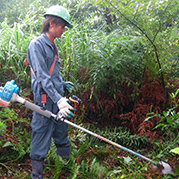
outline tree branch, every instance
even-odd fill
[[[117,10],[117,12],[119,12],[122,17],[123,17],[135,27],[141,31],[142,33],[148,40],[152,45],[153,46],[156,58],[160,72],[161,83],[166,93],[166,89],[164,80],[163,73],[160,61],[159,59],[158,50],[156,46],[152,40],[150,38],[145,31],[145,30],[140,27],[135,23],[132,21],[127,17],[118,9],[117,8],[117,7],[110,3],[109,3],[113,8]]]

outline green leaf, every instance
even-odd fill
[[[171,118],[167,118],[167,121],[172,127],[173,123],[173,122]]]
[[[145,122],[154,117],[158,115],[159,114],[155,114],[155,115],[147,117],[144,121]]]
[[[12,143],[10,141],[6,142],[3,146],[3,147],[7,147],[12,146]]]
[[[156,129],[159,127],[162,127],[166,125],[162,123],[161,123],[159,124],[155,127],[153,128]]]
[[[133,160],[128,156],[129,157],[123,157],[125,162],[128,164]]]
[[[172,152],[176,154],[179,154],[179,147],[174,149],[173,149],[169,152]]]

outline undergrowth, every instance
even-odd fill
[[[52,140],[50,150],[45,159],[44,178],[51,178],[52,176],[57,179],[62,178],[68,178],[70,179],[75,178],[81,179],[88,178],[106,179],[117,178],[143,178],[147,177],[160,178],[166,178],[161,173],[161,169],[154,170],[149,163],[139,158],[134,155],[122,150],[88,134],[70,126],[69,127],[69,136],[71,143],[71,152],[70,159],[61,160],[63,159],[56,154],[56,147]],[[25,178],[30,179],[30,174],[31,169],[29,157],[30,137],[31,133],[29,121],[19,117],[14,110],[15,109],[5,108],[0,111],[2,116],[0,132],[1,132],[1,140],[0,151],[1,149],[0,161],[1,175],[5,177]],[[170,152],[170,150],[176,147],[179,142],[179,136],[168,134],[164,140],[162,141],[155,140],[151,142],[147,137],[137,137],[136,135],[132,135],[129,130],[120,127],[99,129],[97,126],[86,124],[82,124],[76,116],[73,122],[89,130],[114,141],[131,149],[156,161],[162,160],[169,163],[173,168],[173,173],[168,174],[167,178],[176,177],[179,170],[176,164],[178,162],[176,154]]]

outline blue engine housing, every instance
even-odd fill
[[[5,85],[4,87],[0,87],[0,97],[1,99],[7,101],[8,103],[11,99],[13,93],[16,93],[17,94],[19,89],[20,88],[16,85],[14,80],[10,80],[12,81],[8,81]]]

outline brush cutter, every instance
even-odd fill
[[[153,168],[157,168],[158,164],[159,165],[163,167],[162,173],[165,174],[172,172],[172,169],[169,164],[162,161],[158,162],[158,163],[144,156],[129,149],[118,144],[99,135],[75,124],[69,121],[65,118],[64,119],[60,113],[60,112],[56,115],[49,111],[43,108],[28,101],[21,97],[17,94],[19,89],[20,88],[16,85],[14,80],[10,80],[12,81],[7,82],[3,88],[1,85],[0,90],[0,106],[4,107],[8,107],[11,101],[12,102],[18,102],[22,104],[27,108],[31,109],[31,110],[36,112],[48,118],[50,118],[54,120],[59,121],[59,120],[68,124],[87,133],[104,141],[119,148],[131,153],[153,164]],[[76,107],[76,106],[81,104],[81,100],[77,97],[73,95],[70,99],[69,97],[69,102],[72,106]]]

